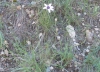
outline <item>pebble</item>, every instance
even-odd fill
[[[80,14],[82,13],[77,13],[78,16],[82,15]]]
[[[86,38],[89,43],[93,42],[92,41],[92,37],[93,35],[91,31],[90,30],[86,30]]]
[[[59,36],[57,36],[57,40],[60,40],[62,38]]]
[[[82,23],[83,26],[86,24]]]
[[[86,11],[85,13],[84,11],[84,15],[87,15]]]
[[[89,52],[91,50],[87,49],[86,48],[86,52]]]
[[[31,41],[26,41],[28,45],[31,45]]]
[[[97,31],[100,29],[98,28],[93,28]]]
[[[39,38],[41,38],[43,34],[44,33],[39,33]]]

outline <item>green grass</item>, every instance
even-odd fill
[[[82,8],[82,13],[86,12],[89,16],[90,17],[96,17],[98,13],[98,6],[96,5],[92,5],[94,6],[92,10],[91,8],[91,4],[88,4],[88,0],[83,0],[76,2],[78,1],[72,0],[43,0],[39,6],[35,7],[38,9],[36,9],[38,13],[36,14],[38,15],[37,20],[38,22],[32,30],[36,33],[30,34],[32,36],[27,39],[26,39],[22,42],[23,41],[19,41],[14,38],[13,44],[12,45],[14,49],[11,53],[14,53],[18,55],[18,57],[13,58],[17,61],[18,65],[17,67],[13,68],[11,72],[49,72],[48,67],[52,66],[53,67],[56,69],[57,68],[61,70],[62,69],[66,69],[66,67],[70,64],[73,59],[75,59],[73,51],[74,50],[73,47],[72,42],[70,45],[70,38],[69,38],[66,30],[66,26],[70,24],[73,26],[77,26],[77,28],[81,26],[80,23],[81,22],[80,20],[81,16],[77,16],[76,12],[78,12],[76,9],[76,11],[72,8],[76,7],[74,8],[80,7],[81,10]],[[99,46],[97,47],[93,47],[90,51],[89,53],[85,58],[82,64],[82,66],[79,70],[79,72],[100,72],[100,57],[98,54],[99,50],[100,52],[100,48]],[[48,4],[51,3],[54,7],[54,11],[50,13],[49,14],[47,10],[43,10],[44,4],[44,3]],[[1,49],[4,45],[4,36],[1,30],[0,33],[0,47]],[[28,40],[32,41],[32,43],[31,45],[27,45],[26,40]],[[57,40],[56,37],[57,35],[61,36],[61,40]],[[43,37],[39,38],[39,33],[43,32]],[[0,22],[0,29],[4,28],[2,26],[1,20]],[[60,30],[62,30],[62,34],[61,31],[56,31],[56,27],[57,28]],[[55,21],[55,18],[57,18],[57,21]],[[80,27],[78,31],[80,31],[81,28]],[[55,47],[51,47],[54,45],[55,45]],[[91,27],[87,27],[85,28],[89,28]],[[85,25],[88,26],[88,25],[89,24]],[[9,6],[8,4],[7,6]],[[11,8],[13,8],[12,6]],[[34,7],[33,8],[34,10]]]
[[[85,61],[84,59],[83,68],[79,71],[82,72],[100,72],[100,53],[99,55],[100,50],[100,46],[96,47],[94,47],[92,48],[90,53],[87,55]]]
[[[49,47],[45,48],[40,47],[39,52],[35,52],[35,50],[34,49],[27,53],[27,52],[22,54],[25,54],[22,56],[22,60],[20,62],[18,67],[20,67],[13,70],[11,71],[13,72],[17,71],[21,72],[19,71],[24,72],[34,72],[32,71],[37,72],[45,72],[47,67],[50,66],[56,67],[62,69],[70,63],[70,62],[73,58],[72,48],[71,47],[69,48],[67,44],[64,48],[64,50],[62,47],[62,51],[59,51],[53,50],[50,48]],[[58,61],[56,60],[57,56],[61,59],[57,60],[61,62],[59,64],[53,63],[53,60]]]
[[[44,30],[45,31],[49,31],[49,30],[52,26],[53,24],[54,26],[54,17],[49,15],[52,15],[47,12],[43,10],[39,15],[39,19],[40,27],[41,25]]]
[[[4,37],[2,32],[0,30],[0,49],[2,49],[4,45]]]
[[[41,46],[41,44],[38,45],[38,49],[37,47],[35,48],[39,50],[38,51],[37,53],[33,48],[30,52],[31,53],[27,52],[23,52],[23,48],[19,46],[21,44],[15,44],[15,48],[17,48],[16,52],[18,50],[20,54],[21,51],[24,55],[23,54],[22,59],[24,60],[20,61],[19,67],[21,68],[17,68],[17,71],[26,72],[45,72],[47,67],[48,66],[53,65],[55,67],[62,69],[68,65],[71,61],[72,60],[74,55],[73,54],[71,46],[65,45],[65,47],[64,47],[59,51],[53,50],[51,49],[51,45],[47,42],[49,41],[45,41],[46,43],[46,49]],[[55,1],[51,4],[53,4],[54,7],[55,5],[55,11],[50,13],[47,12],[47,10],[42,10],[43,5],[42,3],[42,8],[41,6],[39,10],[38,8],[39,15],[38,19],[39,23],[39,26],[43,28],[42,29],[46,34],[49,31],[54,30],[56,29],[51,29],[54,27],[52,26],[57,26],[58,24],[58,22],[63,22],[60,24],[65,25],[66,25],[74,23],[77,25],[79,24],[78,20],[77,20],[78,18],[75,14],[72,6],[73,2],[73,0],[61,0],[63,1],[57,0],[59,1]],[[57,61],[56,56],[59,55],[59,59],[57,60],[61,63],[57,64],[55,63],[53,64],[52,65],[52,61],[55,60]],[[50,3],[54,0],[50,1],[52,0],[48,0],[47,2],[46,0],[46,3]],[[57,18],[58,19],[56,25],[55,24],[55,18]],[[92,60],[89,58],[90,57],[92,56],[86,56],[89,57],[85,60],[88,62],[88,59]],[[47,63],[46,65],[46,61],[47,61],[50,60],[50,64]],[[94,13],[96,10],[95,8]],[[92,63],[91,60],[90,62]],[[45,4],[45,1],[44,2]]]
[[[0,19],[0,29],[4,28],[3,27],[3,22],[1,20],[1,16]]]

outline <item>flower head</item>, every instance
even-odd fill
[[[48,10],[49,13],[51,13],[51,11],[54,11],[54,8],[51,3],[49,4],[44,4],[43,10],[44,9]]]

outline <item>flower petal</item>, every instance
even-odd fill
[[[44,4],[45,7],[47,7],[47,4]]]
[[[52,3],[50,3],[49,5],[51,8],[52,4]]]
[[[55,7],[51,6],[49,7],[52,9]]]
[[[43,7],[43,9],[47,9],[47,7]]]
[[[48,8],[48,12],[51,13],[51,10],[49,9]]]
[[[54,9],[52,8],[49,10],[54,11]]]

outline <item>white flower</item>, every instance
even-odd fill
[[[44,9],[48,10],[49,13],[51,13],[51,11],[54,11],[54,8],[51,3],[49,4],[44,4],[43,10]]]

